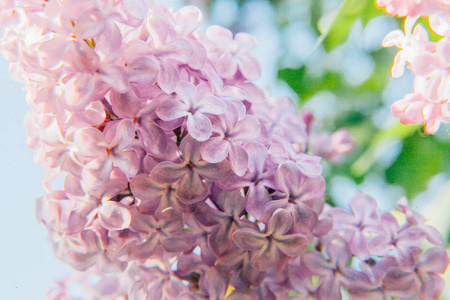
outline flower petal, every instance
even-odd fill
[[[185,104],[180,101],[172,99],[168,99],[160,104],[160,105],[156,111],[156,113],[161,120],[168,121],[175,120],[182,117],[189,115],[188,108]]]
[[[131,214],[127,208],[117,203],[109,201],[101,206],[98,211],[98,218],[100,223],[105,229],[110,230],[121,230],[129,227],[131,223]]]
[[[233,235],[233,242],[240,248],[246,250],[255,250],[260,248],[267,243],[267,239],[266,239],[265,235],[262,234],[252,229],[248,228],[244,228],[236,231]]]
[[[155,166],[150,174],[151,179],[152,179],[159,183],[163,183],[172,184],[176,182],[186,173],[184,165],[170,162],[164,161]]]
[[[304,235],[298,234],[294,234],[292,235],[287,235],[278,237],[275,239],[277,248],[285,254],[291,257],[296,257],[305,252],[309,245],[309,241]]]
[[[276,237],[282,236],[283,235],[290,230],[293,224],[292,216],[291,216],[289,212],[284,209],[276,209],[269,221],[268,225],[267,234],[269,235],[273,235]]]
[[[207,117],[203,114],[199,112],[195,112],[194,114],[190,115],[188,115],[187,122],[187,127],[188,131],[193,138],[199,141],[205,141],[211,136],[212,132],[212,126],[211,122],[208,117]]]
[[[226,158],[228,154],[229,148],[228,144],[229,142],[219,135],[218,137],[212,137],[207,140],[202,144],[201,149],[201,155],[203,159],[211,163],[217,163],[222,161]]]
[[[198,173],[204,178],[209,181],[214,182],[220,181],[226,179],[231,172],[231,167],[229,162],[225,160],[224,161],[217,163],[211,163],[204,161],[196,162],[195,167]]]
[[[131,88],[128,92],[124,93],[120,93],[113,90],[111,93],[110,99],[113,111],[116,115],[122,118],[127,118],[131,119],[135,117],[138,112],[139,112],[141,104],[140,100],[133,91]]]
[[[276,246],[276,242],[273,240],[271,240],[263,246],[259,252],[252,258],[251,263],[252,265],[256,270],[263,271],[269,270],[276,266],[277,263],[279,258],[278,250]]]

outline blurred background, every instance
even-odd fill
[[[229,28],[233,33],[246,32],[255,35],[259,43],[254,53],[262,65],[262,77],[256,83],[275,97],[288,95],[297,103],[299,108],[314,112],[316,125],[324,131],[333,132],[342,127],[348,128],[351,136],[356,142],[355,150],[338,165],[325,162],[324,173],[327,183],[327,203],[345,207],[358,190],[375,197],[381,209],[391,210],[402,196],[407,196],[412,207],[429,219],[429,224],[438,228],[448,245],[450,241],[450,143],[449,126],[444,123],[434,137],[424,134],[422,126],[402,126],[390,111],[391,104],[413,90],[413,75],[407,70],[400,79],[391,79],[390,74],[392,60],[397,50],[381,48],[381,41],[387,33],[402,26],[402,20],[385,16],[383,10],[376,8],[373,0],[298,0],[270,1],[266,0],[166,1],[157,1],[171,6],[176,10],[186,4],[198,5],[204,14],[204,27],[215,24]],[[0,83],[4,106],[0,113],[3,124],[0,133],[0,154],[2,202],[0,221],[3,237],[0,253],[0,287],[5,299],[44,299],[46,290],[54,286],[54,281],[71,270],[54,258],[44,227],[36,224],[34,214],[34,200],[44,192],[39,188],[44,172],[32,162],[32,153],[26,146],[26,135],[23,125],[23,119],[27,109],[21,86],[9,79],[7,62],[0,60]],[[442,299],[450,299],[450,292],[448,288]],[[450,285],[449,271],[446,286]],[[426,20],[420,20],[423,25],[427,26]],[[432,40],[438,38],[430,34]]]

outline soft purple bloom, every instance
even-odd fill
[[[254,139],[259,135],[260,123],[255,117],[248,115],[239,120],[239,111],[235,105],[228,101],[226,103],[227,107],[226,111],[220,116],[213,119],[213,136],[202,144],[201,153],[203,159],[212,163],[217,163],[222,161],[228,157],[234,173],[239,176],[243,176],[248,167],[248,155],[242,145],[245,141]]]
[[[146,214],[154,214],[159,219],[169,219],[179,218],[183,211],[176,194],[176,190],[169,184],[161,184],[151,179],[150,176],[143,174],[138,174],[130,183],[131,191],[136,198],[140,200],[137,206],[139,212]]]
[[[325,184],[322,177],[314,178],[310,178],[303,175],[298,166],[292,162],[287,162],[279,165],[278,169],[275,175],[274,181],[277,188],[281,193],[279,200],[274,200],[267,203],[265,207],[261,219],[266,222],[271,214],[278,208],[283,208],[289,211],[293,218],[294,231],[307,234],[312,233],[318,222],[318,214],[322,211],[324,203],[323,197],[325,190]]]
[[[247,187],[245,202],[245,209],[254,217],[260,219],[263,207],[272,199],[267,189],[268,188],[276,189],[273,179],[276,170],[272,168],[267,168],[266,164],[267,156],[267,150],[265,146],[257,142],[252,141],[247,143],[243,147],[248,154],[248,170],[244,175],[240,177],[234,174],[230,175],[221,187],[226,190],[233,190],[245,187]]]
[[[233,241],[241,249],[252,251],[254,255],[251,262],[255,269],[260,270],[269,270],[276,265],[280,257],[279,251],[290,257],[296,257],[303,253],[309,244],[309,240],[304,236],[300,234],[287,234],[293,224],[292,216],[286,211],[281,209],[274,212],[268,223],[268,227],[265,234],[260,233],[250,228],[238,229],[233,235]]]
[[[170,220],[159,220],[152,216],[140,214],[133,212],[130,229],[141,234],[142,238],[142,241],[132,244],[130,250],[130,256],[134,259],[146,259],[152,256],[157,249],[157,245],[161,245],[165,251],[172,252],[182,252],[191,248],[189,241],[188,235],[182,231],[183,227],[183,219],[179,218]]]
[[[222,101],[215,96],[207,93],[208,87],[205,85],[198,85],[196,88],[193,84],[184,81],[180,81],[176,90],[176,92],[181,99],[181,101],[174,99],[169,99],[162,102],[159,106],[156,112],[159,117],[165,121],[171,121],[186,117],[186,127],[191,136],[198,141],[205,141],[211,136],[212,130],[212,126],[207,114],[215,115],[219,115],[225,112],[226,106]]]
[[[74,138],[74,142],[81,155],[89,159],[87,164],[83,168],[83,181],[90,189],[97,189],[105,185],[109,179],[109,175],[115,165],[131,177],[136,174],[138,166],[137,156],[135,152],[130,148],[134,140],[134,126],[131,121],[125,120],[112,125],[109,130],[110,139],[108,141],[103,133],[98,130],[93,128],[85,128],[77,131]],[[105,133],[108,133],[106,129]]]
[[[397,260],[400,267],[406,270],[409,270],[413,268],[415,264],[414,253],[425,238],[425,233],[418,227],[413,227],[401,228],[393,215],[385,211],[380,217],[380,223],[384,233],[376,236],[370,240],[368,246],[371,254],[383,256],[391,253]]]
[[[201,159],[200,150],[200,143],[188,135],[181,141],[180,150],[182,155],[181,162],[177,163],[171,162],[161,162],[152,170],[151,175],[154,180],[159,183],[164,183],[173,184],[178,182],[177,190],[177,194],[184,203],[191,204],[204,200],[208,193],[208,186],[201,180],[203,178],[212,182],[223,180],[228,176],[231,171],[230,164],[225,160],[218,163],[210,163]]]
[[[326,252],[329,258],[328,262],[321,253],[316,251],[312,251],[305,253],[302,257],[302,263],[314,274],[320,276],[318,291],[317,290],[319,299],[341,299],[341,295],[340,291],[341,285],[346,287],[359,283],[369,283],[369,278],[364,274],[355,270],[347,265],[352,256],[345,241],[341,239],[336,239],[329,242],[326,246]]]
[[[221,192],[217,197],[216,203],[220,210],[216,211],[209,209],[208,205],[204,204],[201,206],[199,205],[197,209],[196,215],[201,223],[203,219],[203,215],[209,215],[208,218],[213,218],[213,222],[215,223],[215,229],[210,236],[209,243],[212,250],[219,256],[226,254],[235,249],[235,247],[232,241],[232,236],[235,231],[241,228],[250,228],[257,229],[258,227],[252,222],[244,218],[241,218],[241,214],[244,209],[245,200],[239,192]]]

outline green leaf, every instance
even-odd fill
[[[383,15],[384,15],[384,11],[381,9],[377,8],[374,2],[376,1],[368,1],[367,5],[365,7],[361,12],[359,16],[360,16],[363,26],[366,26],[369,21],[378,16]]]
[[[386,181],[392,184],[398,184],[402,186],[406,189],[407,195],[410,199],[419,192],[424,191],[430,178],[442,171],[444,166],[450,159],[450,145],[441,143],[433,136],[424,136],[419,133],[417,133],[412,136],[404,140],[402,152],[392,166],[386,170]]]
[[[359,177],[364,175],[368,173],[372,166],[376,163],[375,158],[375,151],[380,143],[388,139],[399,138],[404,139],[412,135],[413,132],[417,130],[417,126],[411,125],[404,125],[399,122],[397,126],[380,132],[373,137],[369,147],[353,164],[351,168],[352,175],[355,177]]]
[[[323,43],[326,50],[329,51],[344,42],[348,37],[351,27],[357,18],[360,18],[364,27],[372,18],[383,14],[382,10],[376,8],[373,0],[345,0],[337,9],[326,14],[321,17],[318,22],[318,27],[321,34],[314,49],[315,50]]]
[[[328,72],[322,77],[315,77],[308,74],[305,66],[298,69],[283,69],[278,71],[278,78],[285,81],[299,96],[301,102],[305,102],[309,98],[317,92],[321,90],[326,90],[333,91],[343,89],[344,85],[339,74]]]
[[[290,292],[289,290],[289,295],[287,296],[291,297],[294,297],[300,295],[300,294],[292,290]]]

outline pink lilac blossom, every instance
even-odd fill
[[[437,299],[443,288],[441,276],[448,264],[448,256],[439,233],[418,214],[410,210],[403,198],[398,210],[406,216],[406,223],[400,225],[391,213],[378,211],[375,200],[359,193],[350,204],[351,211],[327,206],[324,200],[325,184],[320,163],[321,158],[337,162],[355,146],[345,128],[331,134],[320,135],[311,131],[312,114],[296,112],[293,102],[289,98],[272,99],[250,81],[260,77],[260,67],[252,52],[257,40],[247,34],[235,34],[217,25],[201,32],[202,16],[196,7],[184,7],[177,12],[148,0],[94,0],[72,1],[10,0],[0,5],[1,38],[0,51],[11,63],[11,75],[24,84],[30,110],[25,123],[36,162],[41,163],[47,172],[44,184],[47,194],[36,200],[36,217],[47,229],[57,256],[79,272],[58,283],[58,289],[47,292],[48,299],[73,299],[70,293],[71,285],[81,285],[84,299],[287,299],[290,291],[296,292],[295,299],[341,299],[342,286],[356,299],[412,298]],[[440,76],[446,72],[446,42],[436,46],[438,58],[429,58],[440,67]],[[424,239],[435,245],[424,254],[419,246]],[[415,38],[396,35],[402,45]],[[432,71],[418,64],[415,68],[424,74]],[[441,95],[425,94],[436,102]],[[63,178],[63,188],[57,186],[57,178]]]
[[[425,123],[425,133],[434,134],[439,128],[441,123],[450,123],[450,76],[449,72],[450,60],[450,2],[437,0],[417,1],[402,0],[398,1],[388,1],[380,0],[376,3],[381,7],[385,7],[387,14],[402,17],[406,17],[404,23],[404,30],[396,30],[388,34],[384,39],[382,43],[384,47],[396,47],[401,50],[395,56],[391,72],[393,78],[402,76],[405,66],[409,67],[415,76],[414,85],[414,93],[407,94],[401,99],[392,104],[392,111],[395,116],[400,118],[402,124],[414,124]],[[440,38],[437,42],[429,41],[428,32],[421,24],[414,25],[420,17],[427,17],[430,29]]]

